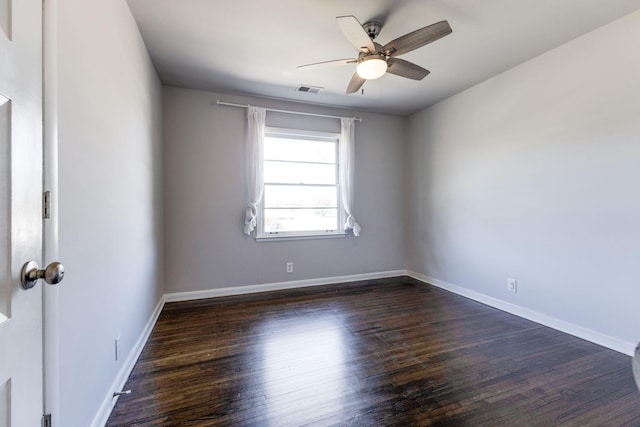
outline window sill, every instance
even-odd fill
[[[329,239],[342,238],[346,237],[347,233],[331,233],[333,234],[319,235],[303,235],[275,236],[268,236],[255,237],[255,241],[261,243],[265,242],[286,241],[304,240],[308,240]]]

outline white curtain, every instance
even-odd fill
[[[352,213],[354,188],[353,186],[354,178],[354,137],[355,119],[351,118],[341,118],[341,138],[339,144],[339,178],[341,187],[341,199],[343,208],[347,214],[347,219],[343,229],[346,231],[352,230],[354,236],[359,236],[361,228]]]
[[[264,135],[266,111],[264,108],[254,107],[248,107],[247,112],[247,120],[248,124],[247,133],[247,177],[249,206],[245,210],[245,220],[244,233],[250,235],[257,225],[257,206],[261,201],[263,194],[263,182],[264,184],[263,171]]]

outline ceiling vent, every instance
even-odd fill
[[[320,87],[317,87],[306,85],[300,85],[296,88],[296,92],[311,94],[317,94],[324,88]]]

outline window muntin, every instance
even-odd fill
[[[264,193],[261,205],[258,232],[258,238],[267,238],[309,236],[343,235],[340,225],[344,220],[340,203],[340,189],[338,179],[338,154],[339,134],[275,128],[266,128],[264,143]]]

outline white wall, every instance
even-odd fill
[[[60,425],[68,427],[88,427],[108,394],[113,381],[164,292],[160,265],[162,228],[161,206],[161,86],[125,0],[100,1],[58,0],[59,104],[59,255],[66,268],[65,280],[60,286]],[[121,360],[114,362],[114,339],[120,335]]]
[[[640,166],[640,12],[636,12],[515,68],[412,116],[409,121],[406,182],[407,202],[407,267],[415,272],[573,324],[622,342],[629,355],[640,334],[640,319],[638,315],[640,250]],[[508,293],[506,287],[508,276],[518,280],[518,293]]]
[[[404,269],[404,243],[402,219],[404,214],[403,185],[403,148],[405,118],[292,104],[271,100],[227,95],[167,87],[164,91],[165,181],[165,256],[166,292],[171,293],[388,271]],[[270,107],[363,117],[363,123],[356,124],[355,160],[356,164],[354,214],[363,228],[361,237],[315,240],[267,242],[259,243],[242,232],[246,197],[243,156],[246,122],[244,109],[215,105],[217,100]],[[307,127],[316,122],[325,130],[339,131],[339,121],[268,113],[267,125]],[[294,262],[294,273],[285,273],[285,264],[288,260]]]

